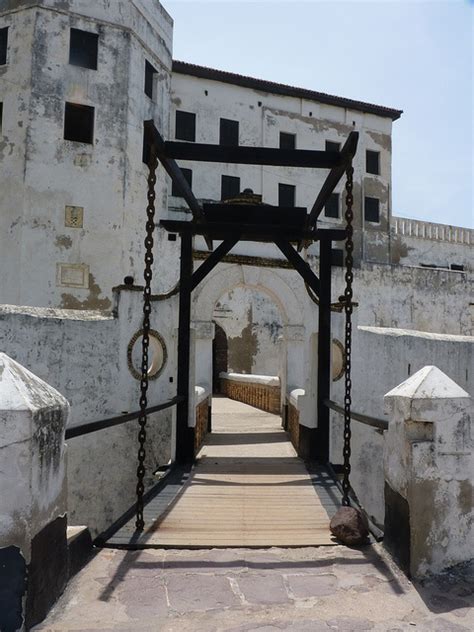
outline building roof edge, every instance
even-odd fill
[[[178,73],[222,82],[281,95],[306,99],[374,114],[383,117],[390,118],[394,121],[401,117],[403,110],[396,109],[337,96],[297,87],[233,73],[177,60],[173,60],[172,71]]]

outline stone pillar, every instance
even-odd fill
[[[451,379],[434,366],[427,366],[385,395],[385,405],[390,418],[388,430],[385,434],[384,457],[385,487],[385,543],[392,551],[408,574],[415,577],[436,573],[472,557],[473,529],[473,499],[472,492],[473,468],[471,434],[471,397]]]
[[[67,580],[66,499],[66,471],[64,435],[69,406],[62,395],[5,354],[0,352],[0,594],[0,630],[28,629],[43,619],[64,588]]]

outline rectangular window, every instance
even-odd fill
[[[190,141],[194,142],[196,134],[196,115],[193,113],[176,110],[175,138],[182,140]]]
[[[297,135],[288,133],[282,132],[280,132],[280,140],[279,147],[282,149],[287,149],[294,150],[296,147],[296,136]]]
[[[75,104],[66,102],[65,106],[64,129],[64,139],[77,142],[92,144],[94,135],[94,116],[95,108],[90,106]]]
[[[239,123],[240,122],[221,118],[220,121],[220,129],[219,144],[227,146],[239,146]]]
[[[325,143],[325,151],[340,151],[340,143],[326,140]]]
[[[239,195],[240,193],[240,178],[231,176],[221,175],[221,200],[230,199]]]
[[[295,207],[295,186],[286,184],[279,183],[278,188],[278,206],[283,207]]]
[[[339,219],[339,193],[332,193],[329,198],[324,208],[324,213],[326,217],[334,218]]]
[[[7,62],[7,58],[8,36],[8,31],[9,27],[5,27],[0,29],[0,65],[5,65]]]
[[[366,172],[371,174],[380,175],[380,166],[379,161],[380,153],[376,151],[366,150]]]
[[[190,169],[185,168],[181,168],[182,173],[190,188],[192,188],[192,170]],[[181,197],[181,194],[176,186],[174,182],[172,182],[172,190],[171,195],[177,197]]]
[[[364,204],[364,215],[365,221],[377,223],[380,221],[379,199],[371,197],[365,197]]]
[[[3,133],[3,102],[0,102],[0,134]]]
[[[147,136],[144,128],[143,137],[142,158],[143,163],[147,165],[148,165],[150,158],[151,145],[150,144],[147,140]]]
[[[70,33],[70,44],[69,63],[72,65],[95,70],[97,69],[98,49],[98,34],[77,29],[71,28]]]
[[[153,99],[153,92],[155,73],[156,75],[157,71],[146,59],[145,62],[145,76],[144,91],[147,96],[151,99]]]
[[[332,249],[331,252],[331,264],[332,266],[343,267],[344,265],[344,251],[341,249]]]

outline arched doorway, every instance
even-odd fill
[[[213,367],[212,382],[212,390],[213,394],[220,394],[219,374],[223,372],[227,372],[228,368],[228,342],[226,333],[222,327],[213,320],[215,328],[215,334],[212,345],[212,363]]]

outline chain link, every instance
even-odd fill
[[[155,225],[154,219],[155,213],[155,196],[156,172],[158,160],[152,147],[149,164],[148,187],[147,195],[148,201],[146,211],[147,215],[145,244],[145,257],[144,276],[145,284],[143,294],[142,354],[139,404],[140,408],[138,440],[139,444],[138,455],[137,480],[136,493],[137,498],[136,507],[136,531],[142,531],[144,527],[143,510],[143,504],[146,450],[145,452],[147,414],[146,416],[148,383],[149,355],[148,357],[149,345],[150,319],[151,307],[151,287],[153,258],[153,247],[154,243],[153,236]]]
[[[346,170],[346,209],[345,213],[346,225],[346,262],[344,300],[345,324],[345,384],[344,407],[344,423],[343,472],[342,484],[343,492],[342,506],[349,506],[350,478],[351,467],[350,463],[351,449],[351,392],[352,388],[351,375],[352,318],[353,306],[353,292],[352,288],[353,278],[353,252],[354,248],[353,239],[353,168],[351,163]]]

